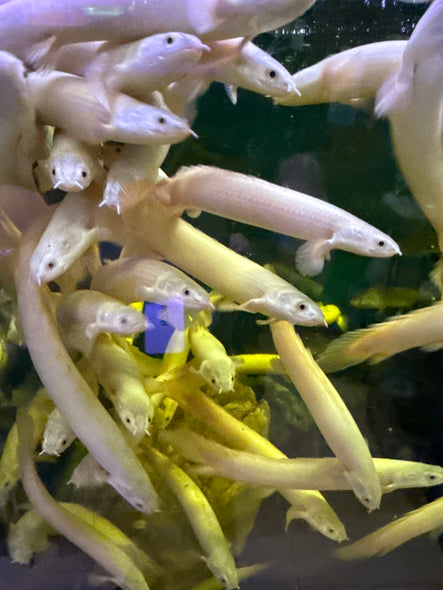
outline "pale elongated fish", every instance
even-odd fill
[[[150,301],[161,304],[167,304],[174,300],[181,299],[187,309],[214,309],[209,300],[209,294],[197,283],[180,270],[169,264],[158,260],[140,257],[129,257],[109,262],[103,266],[95,273],[91,284],[91,288],[101,291],[127,303],[138,301]]]
[[[120,334],[130,336],[149,329],[149,323],[140,312],[101,292],[92,290],[80,290],[72,293],[62,300],[57,307],[57,320],[64,329],[64,337],[68,343],[84,353],[88,354],[98,334],[105,333]]]
[[[377,555],[381,556],[385,555],[399,546],[416,537],[432,531],[437,530],[443,526],[443,496],[432,502],[410,512],[357,541],[337,551],[338,556],[345,560],[360,559],[365,559]]]
[[[311,354],[305,347],[291,325],[286,322],[275,322],[271,326],[273,340],[281,361],[308,408],[326,441],[335,455],[344,465],[345,475],[359,501],[370,511],[380,507],[381,491],[379,479],[368,446],[352,416],[335,388],[314,360]]]
[[[32,460],[32,454],[33,450],[29,432],[32,431],[32,418],[21,409],[18,418],[19,455],[23,486],[28,497],[35,510],[55,529],[97,561],[106,571],[111,573],[116,582],[126,590],[149,590],[149,587],[143,575],[134,562],[118,545],[115,541],[95,528],[92,524],[80,518],[64,508],[50,495],[40,480]]]
[[[199,367],[198,372],[213,389],[219,393],[233,391],[235,380],[235,365],[233,360],[227,354],[226,350],[220,341],[204,327],[200,325],[192,326],[189,331],[189,340],[191,349],[194,356],[199,363]]]
[[[210,51],[204,54],[198,63],[191,68],[187,76],[168,87],[164,93],[165,101],[174,112],[191,120],[196,112],[196,101],[209,87],[213,81],[224,83],[231,100],[236,104],[237,98],[237,86],[261,94],[276,97],[298,92],[291,76],[284,66],[251,42],[245,42],[241,39],[214,42],[209,45]]]
[[[124,94],[118,94],[113,102],[113,106],[109,123],[103,125],[99,133],[100,141],[116,141],[124,143],[141,144],[151,143],[156,144],[173,144],[181,141],[190,135],[196,136],[185,120],[175,115],[169,110],[150,104],[144,103]]]
[[[63,131],[59,130],[55,132],[52,146],[47,163],[47,167],[52,183],[54,189],[60,189],[69,192],[76,192],[81,191],[88,187],[91,182],[104,173],[98,162],[98,148],[90,146],[76,139],[71,137]]]
[[[216,579],[221,583],[226,590],[233,590],[239,587],[236,566],[220,524],[211,506],[202,491],[197,485],[181,468],[176,465],[167,457],[154,448],[150,447],[145,449],[148,458],[154,465],[171,489],[187,515],[191,526],[204,552],[204,560]]]
[[[23,328],[29,352],[36,370],[49,395],[69,421],[72,428],[77,436],[109,474],[108,483],[138,510],[148,513],[156,510],[158,506],[158,497],[148,477],[132,449],[128,444],[115,423],[95,396],[91,388],[80,374],[63,345],[54,320],[43,300],[43,292],[49,292],[45,287],[39,288],[29,273],[30,258],[42,231],[38,224],[23,237],[16,277],[17,294]]]
[[[34,44],[42,44],[44,49],[55,49],[64,44],[88,41],[114,40],[119,42],[133,40],[173,30],[197,35],[206,34],[211,35],[215,27],[223,21],[224,17],[215,15],[215,8],[220,0],[153,0],[147,5],[145,0],[135,0],[129,3],[124,0],[117,0],[110,5],[107,0],[95,0],[92,6],[89,0],[76,0],[69,3],[69,9],[55,0],[44,0],[37,5],[30,0],[12,0],[0,4],[0,45],[22,57],[27,55],[30,47]],[[236,35],[227,31],[227,37]]]
[[[315,0],[266,0],[257,5],[256,1],[239,2],[232,0],[151,0],[147,6],[146,0],[135,0],[129,3],[122,0],[116,0],[110,8],[108,0],[95,0],[93,6],[89,0],[76,0],[70,3],[69,10],[55,0],[46,0],[37,5],[31,0],[11,0],[0,5],[0,46],[22,57],[28,54],[31,44],[42,44],[44,49],[55,49],[63,44],[98,40],[134,40],[158,33],[164,33],[172,30],[194,34],[206,41],[243,36],[253,37],[262,32],[276,28],[295,19],[311,7]]]
[[[383,41],[354,47],[328,57],[313,65],[296,72],[293,76],[293,80],[300,93],[293,93],[288,97],[275,97],[273,102],[288,106],[296,106],[329,102],[337,102],[354,105],[356,100],[361,100],[375,97],[383,82],[399,67],[407,41]]]
[[[30,101],[42,122],[64,129],[71,137],[96,145],[104,141],[114,141],[126,143],[177,143],[192,133],[187,123],[165,109],[149,104],[143,103],[123,94],[116,95],[112,108],[110,112],[91,91],[88,84],[84,78],[63,72],[45,71],[30,73],[25,81]]]
[[[401,352],[417,347],[433,350],[443,347],[443,302],[439,302],[431,306],[413,311],[404,315],[391,317],[388,321],[373,325],[359,330],[348,332],[335,340],[319,355],[318,360],[321,367],[327,372],[334,372],[366,361],[376,363]]]
[[[29,189],[34,189],[31,167],[31,162],[45,157],[45,147],[43,130],[37,126],[35,112],[26,90],[25,69],[24,64],[16,57],[4,51],[0,51],[0,80],[2,91],[0,97],[0,184],[15,184],[23,186]]]
[[[125,193],[121,188],[128,183],[144,180],[154,183],[157,181],[160,167],[166,157],[169,150],[170,145],[144,144],[140,145],[130,144],[126,144],[122,149],[120,156],[111,164],[106,178],[106,182],[100,206],[105,205],[115,209],[119,214],[123,212],[127,206],[124,200]]]
[[[443,69],[440,57],[443,49],[443,2],[438,0],[430,6],[418,23],[405,49],[401,66],[394,75],[385,82],[377,95],[376,114],[389,116],[392,143],[398,165],[410,190],[438,235],[440,251],[443,251],[443,203],[441,197],[443,186],[443,151],[441,141],[442,115],[441,100],[443,89]]]
[[[163,90],[171,83],[185,76],[189,70],[200,58],[203,52],[209,49],[196,36],[177,32],[170,32],[163,34],[154,35],[138,41],[122,45],[105,44],[101,45],[94,58],[82,68],[78,68],[75,72],[85,76],[93,91],[97,93],[104,103],[109,105],[117,92],[123,92],[140,100],[149,102],[149,94],[156,90]]]
[[[218,215],[308,241],[297,250],[296,261],[297,267],[302,274],[314,275],[320,273],[331,250],[335,248],[366,256],[387,257],[400,253],[399,247],[393,239],[373,226],[340,208],[316,198],[254,177],[213,167],[197,166],[180,169],[176,175],[170,179],[158,184],[155,193],[162,203],[179,207],[203,210]]]
[[[139,253],[147,246],[214,289],[241,304],[238,309],[256,313],[262,313],[272,318],[282,318],[294,323],[305,325],[325,325],[324,317],[318,305],[305,295],[280,277],[248,259],[234,252],[174,215],[166,208],[151,202],[149,206],[143,199],[152,192],[152,185],[148,187],[143,183],[136,183],[126,188],[137,202],[140,198],[141,208],[136,207],[126,215],[129,235],[125,241],[126,247]],[[151,230],[142,234],[137,229],[140,225],[140,216],[145,216]]]
[[[39,284],[53,280],[65,272],[73,263],[82,254],[94,243],[98,240],[99,234],[93,223],[95,204],[85,193],[69,193],[60,204],[52,217],[31,257],[30,266],[31,277]]]
[[[290,487],[299,489],[340,490],[351,490],[351,485],[345,476],[343,464],[337,458],[322,458],[318,459],[306,458],[272,458],[253,453],[230,448],[189,430],[183,429],[173,430],[169,429],[159,433],[160,440],[172,445],[187,458],[203,465],[197,471],[206,476],[215,475],[249,483],[277,488]],[[383,493],[405,488],[434,486],[443,483],[443,467],[411,461],[395,460],[374,457],[374,463]]]
[[[89,354],[88,359],[97,375],[98,380],[102,385],[106,394],[111,400],[123,424],[135,438],[150,433],[150,425],[152,421],[154,409],[149,396],[145,390],[142,378],[136,362],[129,353],[122,348],[107,335],[100,335],[96,340]]]

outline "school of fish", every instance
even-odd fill
[[[297,332],[297,326],[328,328],[328,310],[275,272],[219,242],[185,219],[205,212],[304,241],[294,254],[299,277],[319,275],[335,249],[380,259],[402,254],[392,236],[325,200],[251,176],[209,165],[183,166],[170,178],[160,169],[171,146],[197,134],[192,129],[200,98],[214,81],[222,83],[234,105],[240,87],[289,107],[333,101],[358,106],[375,97],[375,115],[389,118],[395,156],[414,197],[443,241],[441,114],[443,74],[437,54],[443,49],[443,0],[434,0],[407,41],[386,41],[349,49],[293,74],[251,41],[259,34],[292,22],[314,5],[315,0],[129,0],[102,1],[7,0],[0,7],[0,286],[18,308],[19,324],[40,384],[21,405],[0,457],[0,506],[6,509],[17,488],[25,491],[29,504],[9,525],[8,544],[11,560],[28,565],[34,554],[47,549],[49,536],[63,535],[98,562],[108,579],[125,590],[221,588],[234,590],[245,577],[261,571],[262,565],[240,569],[236,563],[262,500],[277,490],[289,502],[286,523],[302,518],[314,530],[339,544],[349,538],[344,525],[321,492],[348,489],[369,512],[378,509],[383,495],[396,489],[443,484],[443,466],[373,457],[357,423],[326,373],[368,360],[375,362],[414,346],[439,347],[443,341],[441,302],[337,339],[315,360]],[[283,373],[296,388],[335,458],[289,458],[268,439],[269,409],[243,381],[245,375]],[[443,526],[442,498],[337,551],[344,560],[382,554],[415,537]],[[55,460],[70,447],[75,456],[69,482],[77,488],[95,489],[121,506],[130,524],[123,532],[114,512],[53,498],[40,478],[35,463],[49,455]],[[232,356],[211,330],[213,315],[241,313],[261,314],[256,323],[271,334],[275,353]],[[182,529],[165,540],[168,550],[155,551],[149,528],[165,531],[184,522]],[[150,354],[143,351],[139,334],[150,351],[163,327],[170,329],[163,348]],[[245,518],[234,534],[228,499]],[[103,253],[103,243],[113,243],[111,254]]]

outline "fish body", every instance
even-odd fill
[[[226,590],[233,590],[238,588],[238,576],[235,564],[219,522],[211,506],[203,493],[194,481],[180,468],[164,455],[150,446],[146,451],[147,455],[173,492],[189,518],[189,522],[204,552],[204,560],[216,579],[221,583]]]
[[[176,32],[154,35],[138,41],[122,45],[102,44],[91,61],[82,68],[77,66],[75,73],[85,76],[90,86],[103,99],[104,103],[109,105],[117,92],[122,92],[143,101],[149,102],[150,95],[153,91],[165,89],[171,83],[185,76],[187,71],[199,60],[203,52],[209,48],[193,35]]]
[[[66,271],[76,259],[98,240],[98,231],[93,224],[93,219],[95,204],[85,193],[69,193],[57,208],[32,255],[30,265],[30,272],[33,279],[39,284],[54,280]]]
[[[384,322],[344,334],[329,345],[318,357],[319,365],[327,372],[332,372],[367,361],[376,363],[396,354],[415,347],[438,348],[443,346],[443,303],[439,302],[434,305],[419,309],[400,316],[395,316]]]
[[[70,3],[69,10],[55,0],[44,0],[37,5],[31,0],[11,0],[0,4],[0,46],[22,57],[28,55],[30,46],[42,43],[44,50],[55,49],[61,45],[86,41],[113,40],[133,40],[173,30],[196,35],[206,41],[245,36],[251,37],[294,20],[309,8],[316,0],[264,0],[258,4],[251,0],[247,2],[234,2],[228,0],[150,0],[148,6],[145,0],[134,0],[129,3],[123,0],[117,0],[110,5],[108,0],[95,0],[93,4],[87,0],[76,0]]]
[[[145,144],[141,145],[127,144],[122,149],[120,156],[111,164],[106,178],[106,182],[100,206],[105,205],[115,209],[119,214],[124,211],[126,205],[124,201],[125,192],[121,190],[125,184],[144,180],[155,183],[157,179],[160,167],[166,157],[169,150],[169,145],[155,145]]]
[[[70,136],[64,132],[59,131],[54,134],[54,139],[47,163],[48,170],[52,183],[54,189],[60,189],[69,192],[76,192],[81,191],[87,188],[89,184],[103,173],[103,169],[99,166],[97,150],[86,144]]]
[[[143,575],[133,561],[118,545],[115,541],[89,523],[67,510],[51,496],[41,482],[34,465],[32,457],[33,448],[26,432],[32,429],[32,419],[22,411],[19,415],[18,423],[19,451],[20,464],[23,486],[28,497],[35,510],[48,524],[97,561],[107,572],[111,573],[117,583],[125,590],[150,590]]]
[[[136,437],[149,433],[154,411],[150,398],[145,389],[141,375],[136,362],[129,354],[108,336],[102,334],[96,340],[91,351],[87,356],[97,376],[98,380],[102,385],[107,396],[111,399],[122,422],[132,435]]]
[[[271,327],[274,343],[282,363],[331,449],[344,466],[345,474],[358,500],[370,511],[379,507],[381,498],[381,489],[379,479],[368,446],[351,414],[332,384],[324,374],[291,326],[286,322],[274,322]]]
[[[276,185],[261,179],[213,167],[199,166],[180,169],[174,177],[159,184],[155,192],[161,202],[179,208],[194,208],[308,241],[297,250],[296,261],[297,267],[302,274],[318,274],[322,270],[324,262],[332,249],[336,248],[366,256],[386,257],[401,253],[399,247],[393,239],[373,226],[338,207],[306,194]]]
[[[298,71],[292,77],[300,94],[294,92],[288,97],[276,97],[273,102],[287,106],[297,106],[333,102],[338,102],[348,104],[354,104],[356,100],[374,98],[385,80],[398,68],[401,62],[407,41],[383,41],[355,47],[330,56],[311,66]]]
[[[212,388],[219,393],[224,393],[234,390],[235,376],[235,365],[233,360],[228,356],[225,348],[221,342],[203,326],[191,327],[189,334],[189,339],[192,352],[194,356],[199,363],[199,373]]]
[[[99,333],[108,333],[128,335],[133,335],[149,329],[148,321],[141,313],[105,294],[92,290],[79,290],[70,294],[60,302],[57,308],[57,321],[65,328],[78,327],[82,330],[89,341],[93,341]]]
[[[0,100],[0,134],[1,138],[0,151],[0,184],[16,184],[34,190],[31,167],[31,162],[45,156],[45,148],[42,130],[37,126],[35,110],[26,90],[25,67],[20,59],[4,51],[0,51],[0,81],[2,89]]]
[[[165,305],[175,300],[182,300],[186,308],[198,310],[214,308],[209,300],[209,294],[199,285],[184,273],[173,266],[158,260],[140,257],[132,257],[128,258],[122,258],[106,264],[95,273],[91,286],[95,289],[102,291],[120,300],[128,303],[136,301],[150,301]]]

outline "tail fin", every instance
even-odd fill
[[[393,111],[404,110],[407,104],[410,90],[414,77],[414,68],[411,63],[406,65],[404,61],[399,68],[394,74],[386,79],[380,88],[377,94],[375,107],[374,111],[377,118],[387,117]]]

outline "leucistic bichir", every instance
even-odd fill
[[[202,210],[232,219],[302,239],[308,241],[297,250],[296,261],[297,267],[302,274],[313,275],[320,273],[332,249],[337,248],[364,256],[388,257],[401,253],[398,244],[388,235],[353,215],[331,204],[306,194],[273,184],[261,179],[213,167],[199,166],[183,168],[171,179],[165,180],[158,184],[155,190],[155,195],[163,204],[177,208],[177,210],[192,209]]]

